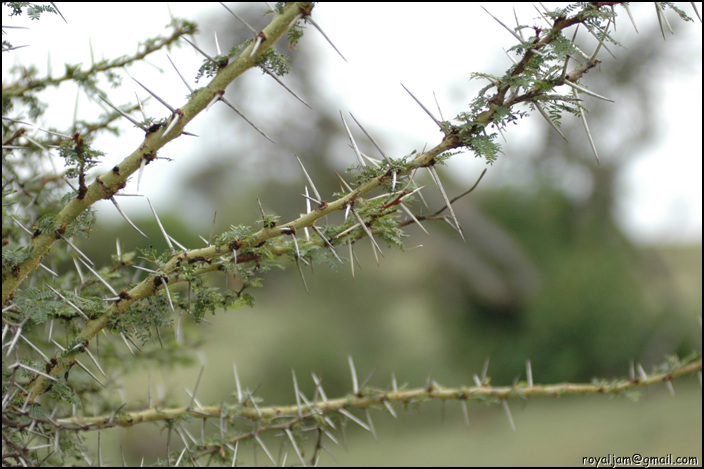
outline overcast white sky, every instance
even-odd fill
[[[411,142],[434,144],[439,136],[432,123],[398,84],[402,82],[433,109],[432,92],[436,92],[446,118],[464,110],[471,97],[469,93],[457,100],[457,84],[467,83],[471,72],[492,70],[496,60],[509,64],[501,48],[509,48],[515,40],[476,4],[371,4],[325,3],[315,6],[314,17],[350,62],[345,64],[314,30],[307,29],[305,46],[327,50],[315,72],[321,83],[339,97],[339,108],[352,112],[364,123]],[[702,23],[684,23],[671,14],[669,18],[678,36],[668,36],[674,52],[690,58],[686,67],[646,77],[659,80],[657,88],[662,95],[660,112],[665,139],[630,164],[623,181],[619,215],[627,232],[638,242],[701,242],[702,218],[702,96],[701,53]],[[3,55],[3,82],[7,68],[15,63],[34,64],[45,72],[49,61],[56,76],[63,73],[63,62],[90,64],[90,45],[96,58],[112,58],[135,51],[139,41],[165,32],[170,10],[175,16],[197,20],[206,11],[229,15],[218,3],[108,3],[56,3],[69,25],[50,14],[37,23],[3,17],[3,25],[29,25],[31,30],[4,30],[13,45],[30,44],[29,48]],[[158,53],[146,64],[130,69],[130,73],[144,83],[159,83],[159,93],[175,107],[181,107],[187,92],[162,53]],[[194,145],[182,138],[168,149],[173,162],[148,166],[146,177],[162,181],[193,164]],[[131,152],[141,143],[142,133],[128,129],[119,140],[107,138],[96,147],[108,150],[107,169]],[[531,5],[522,3],[506,4],[489,3],[486,8],[508,25],[514,26],[513,4],[522,23],[532,23],[537,14]],[[64,93],[55,97],[61,104],[52,108],[47,119],[54,126],[71,125],[76,94]],[[174,50],[172,56],[185,76],[193,77],[202,59],[189,48]],[[638,25],[657,21],[651,4],[631,5]],[[635,33],[626,16],[621,16],[616,35],[626,46]],[[187,130],[207,137],[208,114],[196,117]],[[133,101],[135,86],[128,84],[112,100],[117,103]],[[214,52],[213,31],[202,31],[197,42],[208,51]],[[503,168],[512,162],[504,157],[488,172],[491,179],[500,181]],[[150,188],[149,198],[158,202],[164,188],[146,179],[141,186]],[[508,139],[524,137],[531,127],[523,123],[507,134]],[[474,179],[485,165],[479,159],[468,165],[467,172]],[[164,109],[152,102],[151,115],[165,117]],[[680,6],[694,16],[688,3]],[[607,58],[600,73],[608,73]],[[537,116],[533,125],[544,125]],[[232,27],[241,27],[233,18]],[[618,55],[628,51],[614,49]],[[133,183],[126,190],[135,191]],[[167,72],[161,75],[157,67]]]

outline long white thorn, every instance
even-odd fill
[[[375,261],[378,268],[380,265],[380,261],[378,256],[377,251],[375,248],[376,244],[374,240],[371,238],[370,237],[370,242],[372,245],[372,252],[375,258]]]
[[[306,261],[301,257],[295,233],[291,233],[296,253],[295,259],[304,287],[307,293],[310,293],[303,272],[301,263]]]
[[[588,89],[573,82],[569,80],[565,80],[564,83],[573,88],[593,97],[614,103],[615,101],[605,97],[593,92]]]
[[[602,47],[614,58],[616,59],[616,56],[608,48],[604,43],[608,33],[608,28],[612,22],[610,18],[604,30],[601,38],[599,38],[599,35],[594,32],[591,28],[587,27],[587,29],[598,41],[597,47],[588,60],[593,61],[596,59],[598,53]],[[595,27],[600,33],[601,29]]]
[[[257,31],[250,25],[240,16],[235,12],[228,7],[222,2],[218,2],[246,27],[254,34],[257,34]]]
[[[148,239],[148,236],[143,232],[134,224],[120,207],[118,203],[116,201],[114,197],[111,197],[110,199],[112,203],[113,203],[120,214],[130,226],[143,236]]]
[[[276,467],[277,463],[276,462],[262,440],[261,439],[258,433],[254,433],[254,438],[259,445],[261,446],[265,453]]]
[[[350,210],[358,221],[361,227],[372,241],[373,245],[382,256],[383,258],[383,253],[377,243],[372,234],[371,230],[367,227],[365,223],[361,217],[354,208],[350,206]]]
[[[366,166],[366,164],[353,137],[341,111],[340,110],[340,115],[344,126],[348,136],[352,144],[355,153],[361,166]]]
[[[189,83],[188,83],[175,65],[167,51],[166,55],[168,57],[167,58],[173,67],[176,72],[179,76],[188,89],[191,94],[193,93],[193,90]]]
[[[598,153],[591,133],[589,129],[585,114],[585,109],[582,109],[580,113],[580,117],[584,127],[593,152],[596,159],[598,166],[600,163]],[[576,96],[576,91],[575,94]]]
[[[504,398],[502,401],[502,405],[508,417],[510,425],[513,431],[516,432],[516,427],[510,411],[510,409],[506,400]]]
[[[370,408],[365,408],[365,412],[370,430],[376,441],[377,440],[378,442],[378,438],[373,423],[369,409]]]
[[[312,377],[320,395],[322,399],[322,401],[326,401],[328,400],[326,395],[322,387],[321,381],[319,377],[314,373],[312,373]]]
[[[516,33],[497,18],[492,14],[485,8],[482,5],[482,9],[488,14],[503,27],[513,36],[520,42],[523,43],[523,41],[521,37]]]
[[[292,369],[292,376],[296,401],[297,407],[298,416],[301,417],[302,415],[302,409],[300,396],[299,389],[296,376],[295,371],[296,370]]]
[[[60,238],[67,244],[84,260],[91,265],[94,265],[93,261],[76,246],[72,243],[69,239],[62,235],[57,233]]]
[[[349,63],[347,60],[341,53],[330,39],[325,33],[319,25],[309,16],[307,18],[306,16],[306,21],[310,22],[323,36],[326,40],[340,56],[345,62]]]
[[[56,294],[65,302],[75,310],[83,319],[88,320],[89,320],[88,316],[79,308],[65,297],[58,291],[53,288],[49,285],[45,285]]]
[[[140,162],[140,166],[138,171],[137,184],[137,190],[139,193],[139,190],[143,173],[146,166],[146,159],[142,158]]]
[[[399,203],[399,205],[414,222],[415,223],[421,228],[421,230],[429,236],[431,236],[430,234],[415,216],[403,203]]]
[[[357,375],[353,360],[351,356],[352,355],[348,355],[348,363],[350,368],[353,388],[353,394],[357,395],[359,392],[359,387]]]
[[[462,240],[466,242],[462,232],[462,229],[455,214],[450,201],[443,187],[439,177],[434,166],[428,166],[427,168],[440,191],[448,209],[455,224],[455,228],[461,236]]]
[[[240,405],[243,401],[243,395],[241,386],[240,381],[237,370],[236,363],[233,362],[234,375],[236,383],[238,402]]]
[[[658,14],[658,19],[663,37],[664,40],[665,38],[664,31],[662,27],[662,22],[661,18],[664,20],[671,34],[675,34],[665,14],[665,12],[663,8],[662,7],[661,2],[655,2],[656,10]]]
[[[490,357],[487,357],[484,363],[482,370],[481,378],[482,386],[484,382],[486,382],[488,372],[488,368],[490,363]]]
[[[401,83],[401,85],[407,92],[416,102],[429,116],[436,124],[438,127],[442,128],[440,121],[437,120],[433,115],[416,97]]]
[[[352,114],[350,113],[351,116],[355,122],[365,134],[380,153],[388,163],[391,163],[391,160],[385,154],[376,141],[366,130]]]
[[[312,110],[312,107],[304,100],[300,97],[292,90],[278,77],[272,72],[262,65],[260,65],[260,68],[271,77],[285,89],[293,96],[303,104],[307,107]]]
[[[462,408],[465,421],[465,423],[469,428],[469,416],[468,412],[466,399],[460,400]]]
[[[126,113],[121,110],[108,101],[108,100],[99,94],[98,93],[98,98],[105,102],[107,104],[113,109],[131,122],[136,126],[146,132],[147,128],[139,123],[133,118]]]
[[[389,412],[394,418],[398,418],[396,413],[391,405],[387,399],[384,399],[383,402],[386,408]]]
[[[214,40],[216,48],[217,54],[218,56],[222,55],[216,31],[214,31]]]
[[[8,366],[8,368],[18,368],[18,367],[33,373],[40,375],[53,381],[59,381],[54,377],[48,374],[30,367],[19,362],[15,362],[14,364]]]
[[[236,107],[226,99],[222,95],[218,98],[227,105],[234,111],[242,118],[259,133],[268,140],[275,145],[275,142],[271,138],[252,122]]]
[[[21,334],[20,338],[31,347],[34,351],[38,353],[46,363],[50,363],[50,358],[37,346],[30,341],[26,336],[22,335]],[[56,342],[53,338],[52,340],[51,338],[52,342],[56,343]]]
[[[115,297],[119,296],[117,291],[104,279],[87,263],[81,258],[78,258],[79,261],[84,264],[85,267],[107,288]]]
[[[67,25],[68,23],[67,21],[60,11],[56,6],[54,2],[50,2],[50,3],[52,6],[63,20],[64,20]]]
[[[638,32],[638,30],[632,14],[629,7],[627,3],[620,4],[626,11],[633,26],[637,34]]]
[[[162,104],[170,110],[172,114],[176,112],[177,111],[166,102],[157,95],[150,90],[144,85],[136,79],[133,76],[132,79]]]
[[[353,250],[352,243],[349,239],[348,241],[349,255],[350,259],[351,271],[351,275],[353,279],[355,278],[354,261],[354,254]]]
[[[366,430],[371,432],[372,431],[370,427],[345,409],[339,408],[338,412],[359,425],[360,426]]]
[[[331,251],[335,258],[342,264],[343,262],[342,260],[336,252],[334,247],[330,242],[324,235],[316,225],[311,225],[311,227],[316,234],[321,238],[326,245]]]
[[[254,45],[250,53],[250,57],[254,57],[263,42],[263,37],[260,35],[256,35]]]
[[[298,162],[313,192],[316,197],[317,200],[322,201],[322,199],[314,183],[305,168],[301,160],[298,156],[299,155],[295,155]]]
[[[175,250],[172,243],[161,222],[148,197],[147,196],[147,200],[151,210],[156,220],[160,230],[171,252],[174,254]]]
[[[105,372],[102,368],[96,357],[92,354],[88,347],[85,347],[83,350],[89,357],[93,362],[101,373],[105,378],[108,378]]]
[[[196,396],[198,389],[202,376],[204,369],[205,365],[202,365],[193,391],[191,401],[189,404],[188,409],[192,409],[195,403],[200,407],[200,403],[197,403]]]
[[[163,138],[165,138],[176,126],[180,120],[182,116],[182,112],[179,110],[177,110],[172,117],[172,118],[168,125],[163,132],[161,136]],[[186,132],[181,132],[184,133]]]
[[[549,124],[552,128],[556,130],[561,137],[567,142],[568,141],[567,139],[556,124],[550,119],[548,115],[542,107],[536,102],[532,103],[535,105],[539,112],[542,116]]]
[[[442,113],[435,91],[433,91],[433,95],[440,117],[441,121],[444,121],[443,113]]]
[[[286,427],[285,431],[296,453],[304,466],[307,466],[307,464],[303,457],[301,452],[299,448],[291,431],[287,428]]]
[[[214,63],[218,62],[212,57],[206,53],[192,42],[185,37],[183,36],[180,38],[184,40],[187,42],[205,57]]]

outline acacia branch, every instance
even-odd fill
[[[677,378],[694,374],[702,370],[702,358],[694,362],[678,366],[668,371],[621,380],[586,383],[531,384],[523,381],[510,386],[494,386],[444,387],[434,383],[421,388],[393,391],[370,388],[364,388],[340,398],[326,399],[307,404],[274,406],[254,406],[245,402],[234,405],[167,408],[151,408],[138,411],[129,411],[113,415],[90,417],[77,416],[56,419],[56,423],[64,429],[85,431],[114,427],[127,427],[146,422],[175,420],[186,415],[197,418],[215,418],[224,417],[228,419],[240,418],[263,423],[257,432],[280,428],[267,426],[270,422],[286,420],[289,425],[330,412],[338,412],[342,409],[365,409],[382,405],[386,402],[390,404],[402,404],[421,403],[428,400],[474,400],[497,403],[504,400],[537,397],[560,397],[566,395],[578,395],[595,394],[619,396],[646,386],[672,381]]]

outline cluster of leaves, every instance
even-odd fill
[[[47,12],[57,14],[57,11],[53,5],[48,5],[36,4],[28,2],[3,2],[3,5],[8,6],[12,10],[9,14],[9,16],[19,16],[23,14],[25,8],[27,9],[26,13],[29,18],[33,20],[39,19],[42,13],[46,13]]]
[[[493,163],[501,152],[501,146],[497,141],[498,134],[510,124],[528,116],[528,112],[515,107],[519,103],[528,103],[530,109],[534,109],[538,103],[547,107],[554,124],[559,125],[559,119],[565,111],[578,117],[583,108],[572,94],[546,94],[564,83],[569,59],[582,61],[582,66],[595,60],[584,55],[573,41],[565,37],[561,29],[555,28],[545,31],[534,26],[518,25],[515,35],[522,35],[522,30],[532,30],[535,35],[525,38],[521,37],[521,41],[508,51],[517,55],[513,65],[502,77],[479,72],[472,74],[472,79],[484,79],[489,82],[471,102],[469,111],[461,113],[456,117],[461,123],[458,129],[463,144],[489,163]],[[587,6],[579,9],[579,22],[599,32],[599,41],[617,43],[608,33],[608,26],[616,17],[612,9]],[[558,24],[566,19],[572,9],[578,7],[574,5],[570,8],[545,14]],[[487,127],[495,128],[497,132],[487,133]]]
[[[257,59],[257,64],[278,76],[283,76],[290,72],[290,58],[278,52],[272,48],[268,50]]]
[[[233,48],[228,56],[219,56],[213,57],[213,60],[209,59],[205,59],[199,69],[195,79],[196,83],[200,81],[201,77],[210,78],[214,76],[229,63],[229,58],[237,55],[251,43],[251,38],[243,43]]]
[[[68,168],[65,174],[66,177],[72,179],[83,175],[99,163],[98,157],[104,156],[104,153],[90,147],[89,141],[85,141],[78,133],[74,136],[73,141],[69,140],[65,140],[60,146],[59,155],[65,160],[65,164]]]

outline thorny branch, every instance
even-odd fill
[[[191,445],[189,449],[197,458],[209,454],[237,456],[237,444],[242,441],[253,440],[267,451],[259,435],[271,432],[284,432],[289,435],[315,431],[319,434],[311,464],[315,464],[321,448],[322,434],[336,442],[330,431],[337,429],[332,417],[347,418],[366,430],[374,432],[369,409],[383,410],[396,417],[395,407],[402,407],[411,404],[418,405],[431,400],[460,401],[466,418],[467,402],[476,401],[483,404],[501,404],[506,410],[510,425],[514,426],[508,404],[508,400],[536,397],[560,397],[566,395],[597,394],[637,398],[637,389],[659,383],[665,383],[671,388],[673,379],[702,372],[702,359],[690,363],[675,361],[664,371],[647,374],[641,368],[628,379],[587,383],[563,383],[548,385],[533,384],[532,371],[527,363],[527,379],[508,386],[489,386],[487,376],[475,377],[476,386],[455,388],[444,387],[433,381],[421,388],[398,390],[394,380],[389,389],[357,387],[343,398],[328,399],[315,376],[317,389],[315,397],[311,403],[296,389],[298,405],[258,406],[251,394],[234,405],[204,406],[171,408],[151,407],[141,410],[117,410],[108,415],[92,417],[44,418],[31,415],[30,411],[13,409],[4,412],[8,418],[25,420],[23,427],[35,426],[39,430],[44,424],[53,431],[92,431],[116,427],[129,427],[147,422],[163,422],[177,428],[185,423],[184,418],[211,419],[221,431],[219,437]],[[16,453],[7,452],[6,458],[23,459],[21,446],[15,445]],[[354,408],[366,412],[366,422],[350,413]],[[175,460],[178,454],[172,453]]]
[[[434,383],[422,388],[395,391],[367,388],[361,389],[356,393],[341,398],[320,400],[304,405],[290,405],[259,407],[255,408],[240,405],[236,408],[226,408],[218,406],[164,409],[151,408],[140,411],[126,411],[115,416],[77,417],[57,419],[56,423],[66,429],[83,430],[92,430],[117,426],[126,427],[149,421],[171,420],[188,413],[195,418],[210,417],[219,417],[225,412],[228,418],[241,417],[251,421],[260,421],[265,422],[278,419],[285,419],[303,414],[309,419],[323,412],[335,412],[341,409],[362,409],[382,405],[385,401],[391,404],[421,402],[428,399],[439,400],[469,400],[483,398],[492,398],[498,400],[535,397],[559,397],[572,394],[600,394],[619,395],[646,386],[671,381],[676,378],[693,374],[702,370],[702,359],[676,367],[670,371],[639,376],[619,381],[598,383],[563,383],[547,385],[532,384],[524,381],[511,386],[495,386],[483,385],[463,388],[447,388]],[[289,425],[301,421],[294,419]]]

